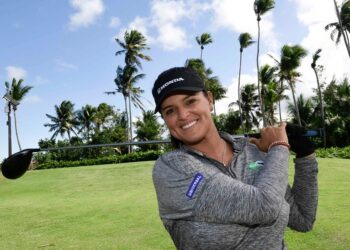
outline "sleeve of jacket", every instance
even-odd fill
[[[166,157],[161,157],[156,164],[153,173],[153,179],[157,194],[160,216],[164,219],[184,219],[226,224],[238,223],[251,225],[272,223],[277,217],[284,201],[285,191],[287,187],[289,151],[285,147],[277,146],[270,150],[264,161],[264,166],[256,177],[255,181],[253,185],[249,185],[228,176],[218,171],[200,171],[203,167],[201,161],[188,161],[186,154],[178,155],[174,154],[170,154]]]
[[[288,185],[286,195],[286,199],[290,205],[290,213],[288,226],[293,229],[302,232],[306,232],[311,230],[313,226],[314,222],[316,218],[316,213],[318,201],[318,181],[317,183],[318,165],[316,159],[315,154],[309,156],[295,159],[295,170],[294,181],[291,189]]]

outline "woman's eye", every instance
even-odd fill
[[[186,103],[188,104],[186,105],[190,105],[196,102],[196,99],[194,98],[192,99],[188,99]]]
[[[165,110],[164,114],[165,112],[165,116],[166,114],[167,116],[172,114],[174,111],[175,110],[171,108],[172,109],[170,109]]]

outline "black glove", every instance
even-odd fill
[[[286,127],[286,130],[291,151],[295,152],[296,154],[296,158],[300,158],[311,154],[315,152],[315,146],[313,142],[307,137],[303,136],[306,132],[307,131],[305,127],[302,127],[295,124],[292,124],[288,123]]]

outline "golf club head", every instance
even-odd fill
[[[16,179],[20,177],[27,171],[32,159],[32,153],[40,151],[40,149],[25,149],[23,150],[18,152],[10,156],[3,161],[1,165],[1,169],[3,176],[9,179]]]

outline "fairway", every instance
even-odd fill
[[[0,176],[0,249],[175,249],[158,216],[157,203],[151,177],[153,162],[132,163],[70,168],[29,171],[22,178],[15,180],[7,180]],[[350,199],[349,195],[350,187],[350,161],[338,159],[319,159],[319,188],[320,192],[317,219],[313,231],[305,234],[287,231],[286,238],[289,249],[350,249]],[[291,167],[290,175],[294,172]]]

